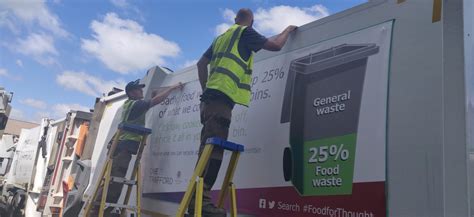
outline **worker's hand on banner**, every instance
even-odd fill
[[[289,25],[286,29],[286,31],[290,32],[295,31],[298,27],[294,25]]]
[[[174,85],[173,88],[174,89],[178,89],[182,90],[184,87],[184,83],[180,82],[179,83]]]

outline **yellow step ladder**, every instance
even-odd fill
[[[223,208],[225,198],[230,189],[230,197],[231,217],[237,217],[237,210],[235,186],[232,181],[237,165],[240,153],[244,151],[244,146],[221,139],[217,137],[212,137],[207,140],[203,151],[188,185],[187,189],[184,195],[175,217],[184,217],[186,209],[189,205],[193,192],[196,192],[195,197],[196,197],[195,204],[195,217],[201,217],[202,211],[203,183],[203,175],[206,166],[209,160],[214,147],[219,147],[233,152],[232,153],[219,196],[217,205],[219,208]]]
[[[100,174],[101,179],[95,187],[94,193],[90,200],[86,201],[86,206],[83,217],[89,217],[92,206],[94,206],[98,195],[99,189],[102,185],[102,194],[100,204],[99,217],[103,217],[105,209],[108,207],[113,207],[122,211],[120,216],[125,216],[125,212],[124,209],[135,211],[137,217],[141,217],[141,199],[142,183],[140,171],[141,171],[141,166],[140,162],[144,147],[145,147],[148,135],[151,134],[151,130],[138,125],[128,124],[123,123],[119,125],[118,130],[115,134],[112,144],[108,153],[106,162]],[[142,135],[142,139],[140,142],[133,168],[131,178],[127,179],[119,177],[111,177],[111,172],[113,161],[113,154],[119,141],[119,137],[124,131]],[[127,190],[124,202],[123,204],[109,203],[106,202],[110,181],[127,185]],[[129,200],[132,188],[132,186],[136,186],[136,206],[128,205]]]

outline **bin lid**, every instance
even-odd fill
[[[378,53],[379,47],[372,43],[370,44],[343,44],[312,54],[297,59],[292,62],[292,69],[300,73],[309,73],[303,69],[307,67],[307,66],[311,66],[311,68],[317,68],[317,71],[323,70],[332,67],[368,57],[369,56]],[[313,73],[314,69],[310,72]]]

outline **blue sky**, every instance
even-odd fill
[[[251,8],[255,14],[255,28],[264,35],[271,36],[277,33],[290,24],[301,25],[365,2],[365,0],[298,0],[276,1],[262,0],[220,1],[216,0],[200,1],[172,0],[53,0],[49,1],[37,0],[0,0],[0,85],[10,91],[14,92],[12,118],[36,122],[42,117],[63,118],[69,109],[85,110],[93,107],[95,99],[115,86],[122,88],[128,81],[143,77],[147,69],[155,65],[166,66],[176,71],[195,62],[210,44],[214,37],[230,25],[237,10],[242,7]]]

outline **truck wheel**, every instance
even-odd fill
[[[7,216],[7,206],[0,201],[0,216]]]
[[[18,190],[15,194],[14,196],[10,196],[8,200],[9,201],[8,206],[9,204],[8,213],[7,217],[22,217],[23,215],[24,202],[25,196],[25,192],[21,190]]]

